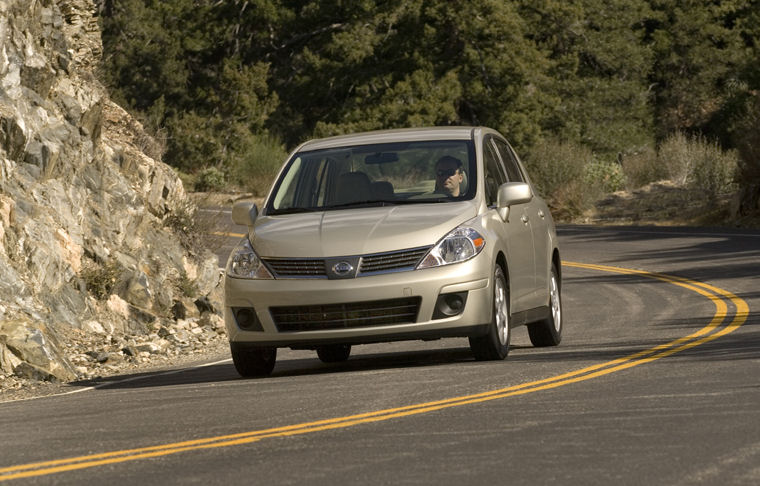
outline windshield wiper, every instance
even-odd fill
[[[321,211],[323,209],[313,208],[294,207],[292,208],[285,208],[271,211],[267,214],[271,215],[280,215],[301,213]]]
[[[347,208],[356,206],[357,207],[367,207],[378,206],[399,205],[420,204],[433,203],[445,203],[452,202],[452,199],[444,196],[430,199],[394,199],[390,200],[386,199],[380,200],[375,199],[369,200],[358,201],[347,203],[336,204],[322,207],[321,209],[325,210]]]
[[[387,204],[396,204],[396,201],[380,200],[360,200],[362,201],[357,201],[345,203],[335,204],[322,207],[323,210],[335,209],[340,208],[346,208],[355,206],[360,207],[365,207],[369,205],[385,206]]]
[[[440,198],[428,199],[403,199],[394,201],[394,204],[416,204],[437,203],[441,203],[452,202],[453,200],[447,197],[438,197]]]

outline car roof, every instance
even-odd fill
[[[472,127],[460,126],[456,127],[446,126],[442,127],[408,128],[372,131],[311,140],[304,143],[298,147],[297,151],[326,149],[349,146],[379,143],[436,140],[471,140],[485,131],[496,133],[492,130],[482,127]]]

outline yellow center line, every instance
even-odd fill
[[[188,451],[248,444],[263,439],[298,435],[365,424],[426,413],[448,408],[479,403],[551,389],[596,378],[651,362],[700,345],[718,338],[731,332],[743,324],[749,315],[749,308],[745,301],[730,292],[710,285],[680,277],[625,268],[569,262],[563,262],[563,266],[639,276],[659,280],[679,286],[699,294],[712,301],[716,309],[714,316],[708,324],[692,334],[616,359],[551,377],[475,394],[346,416],[286,426],[139,448],[54,460],[32,463],[0,468],[0,481],[51,474],[67,471],[170,455]],[[718,327],[728,316],[727,300],[735,306],[734,318],[723,327]]]

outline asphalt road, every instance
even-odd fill
[[[358,346],[346,364],[322,365],[313,352],[281,350],[272,378],[241,380],[225,355],[201,368],[108,379],[91,388],[71,387],[78,393],[0,404],[0,480],[25,484],[462,484],[703,485],[760,484],[760,247],[760,231],[641,228],[596,228],[567,226],[559,229],[563,255],[564,340],[558,348],[531,348],[525,328],[515,330],[510,356],[503,362],[474,362],[464,339]]]

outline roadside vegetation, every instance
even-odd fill
[[[431,125],[487,125],[504,132],[528,165],[534,180],[560,219],[577,220],[612,192],[638,190],[663,180],[704,204],[732,206],[720,217],[738,221],[760,211],[760,0],[666,2],[661,0],[485,1],[411,0],[373,1],[212,0],[100,0],[104,57],[101,76],[115,99],[139,117],[154,136],[164,160],[180,173],[190,190],[213,191],[240,190],[263,196],[288,151],[307,138],[373,129]]]

